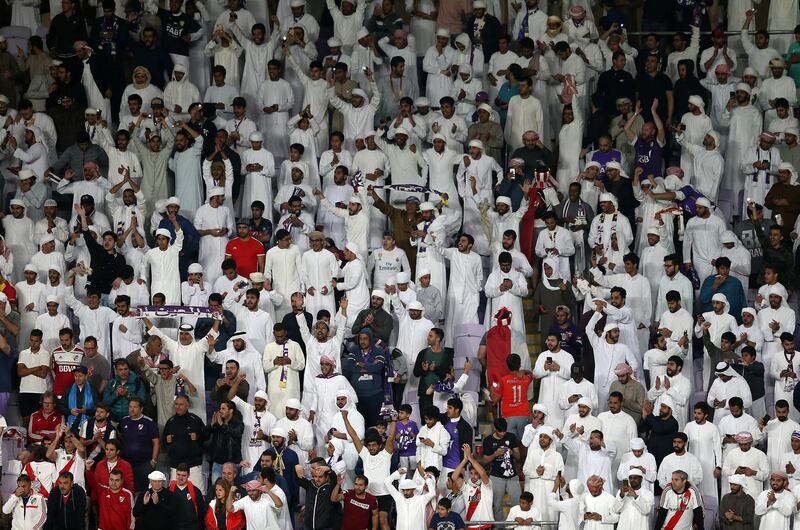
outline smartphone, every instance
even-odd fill
[[[762,422],[765,424],[768,423],[771,418],[771,416],[767,414],[762,418]]]
[[[551,363],[552,363],[552,357],[547,356],[549,357],[546,358],[546,362]]]
[[[629,480],[627,479],[623,479],[622,484],[623,486],[628,487],[629,487]]]
[[[100,109],[96,109],[97,114],[98,118],[102,115],[102,110]]]
[[[729,94],[730,98],[734,98],[735,96],[735,91],[730,91]]]

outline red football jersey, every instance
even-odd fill
[[[524,416],[528,416],[530,412],[529,409],[527,395],[529,386],[532,382],[533,378],[531,374],[526,374],[519,376],[509,373],[500,378],[498,387],[494,394],[501,396],[501,412],[503,417]]]
[[[51,371],[53,375],[53,393],[58,397],[63,396],[74,382],[73,369],[81,365],[84,354],[84,350],[76,345],[71,351],[66,351],[60,346],[52,352],[51,359]]]

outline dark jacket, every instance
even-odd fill
[[[90,284],[98,289],[104,294],[110,293],[112,284],[116,278],[120,277],[122,272],[122,268],[126,265],[126,261],[123,255],[115,250],[114,254],[110,254],[90,235],[87,229],[83,233],[87,248],[90,253],[92,273],[89,278]]]
[[[463,460],[463,449],[460,447],[465,443],[472,447],[473,447],[474,435],[473,429],[463,417],[460,417],[456,427],[459,439],[459,458]],[[445,426],[450,420],[444,412],[440,418],[440,422]]]
[[[151,75],[151,83],[163,90],[166,85],[167,81],[171,76],[173,66],[173,62],[169,54],[163,46],[157,43],[152,49],[139,42],[133,42],[130,47],[133,55],[132,67],[141,66],[147,68]],[[126,100],[123,104],[128,105]]]
[[[184,237],[182,249],[179,254],[179,266],[181,281],[186,281],[188,274],[188,266],[196,261],[198,256],[200,236],[192,221],[179,214],[177,220]],[[174,226],[169,219],[164,218],[159,222],[158,229],[164,228],[170,231],[171,237],[170,244],[174,243],[176,234]]]
[[[86,528],[85,523],[85,515],[87,507],[86,491],[78,484],[74,484],[66,504],[63,500],[63,496],[58,486],[54,486],[47,501],[47,518],[44,525],[44,530],[82,530]]]
[[[185,463],[191,467],[202,465],[203,455],[203,438],[205,431],[205,425],[199,417],[191,412],[181,415],[175,415],[168,419],[163,430],[163,441],[166,445],[171,468],[181,463]],[[196,438],[192,441],[191,434],[196,434]],[[172,436],[171,441],[167,440],[167,436]]]
[[[74,56],[74,48],[73,46],[76,41],[88,41],[87,28],[85,19],[79,12],[75,12],[68,18],[64,13],[60,13],[53,18],[50,24],[49,30],[46,36],[46,46],[51,52],[55,52],[57,57],[67,57]]]
[[[428,372],[423,371],[422,364],[426,358],[425,353],[430,351],[433,355],[432,349],[427,348],[419,352],[416,358],[415,363],[412,369],[415,377],[419,378],[418,394],[420,397],[426,395],[429,384],[435,384],[432,379],[444,380],[452,367],[454,362],[454,349],[444,347],[442,353],[442,360],[436,366],[436,370],[434,370],[435,377]],[[424,377],[427,375],[432,375],[432,377]]]
[[[657,465],[660,465],[663,459],[669,454],[673,453],[672,441],[674,436],[679,430],[679,426],[677,421],[673,416],[665,420],[660,417],[650,414],[639,421],[638,429],[640,433],[644,433],[649,435],[646,442],[648,451],[654,455]]]
[[[359,333],[363,328],[367,327],[364,322],[368,314],[373,314],[373,324],[368,328],[372,331],[376,338],[381,340],[388,345],[393,326],[393,320],[391,315],[386,311],[382,309],[376,310],[374,309],[370,306],[360,312],[357,316],[352,328],[353,335]]]
[[[287,333],[287,338],[299,344],[304,354],[306,351],[306,346],[302,338],[297,320],[297,314],[290,312],[283,317],[282,323]],[[309,311],[304,311],[304,315],[308,329],[312,329],[314,317]]]
[[[342,360],[342,373],[347,377],[358,396],[375,396],[382,395],[384,391],[384,375],[386,367],[386,358],[383,349],[372,345],[365,356],[360,347],[355,345]],[[359,362],[363,363],[362,367],[357,366]]]
[[[138,397],[146,401],[145,387],[141,378],[137,377],[135,373],[131,372],[124,384],[116,376],[108,382],[103,392],[102,401],[111,406],[111,418],[115,421],[119,421],[123,418],[128,415],[128,407],[130,400],[134,397]],[[116,390],[119,386],[123,386],[128,389],[128,393],[125,397],[117,395]]]
[[[299,486],[306,490],[306,500],[305,509],[304,528],[308,530],[314,530],[330,528],[334,527],[334,520],[339,503],[333,503],[330,498],[332,491],[336,484],[336,475],[332,472],[328,472],[328,481],[321,486],[317,486],[314,482],[304,477],[299,478]]]
[[[241,441],[244,429],[244,423],[234,415],[228,423],[222,423],[221,425],[211,424],[206,427],[206,436],[210,437],[209,452],[213,463],[222,464],[228,462],[239,462],[242,460],[241,451]]]
[[[158,493],[159,498],[159,502],[155,504],[152,501],[144,505],[143,497],[148,490],[153,493],[151,489],[146,490],[138,495],[133,509],[133,513],[136,523],[136,530],[174,530],[175,523],[174,518],[174,504],[173,495],[166,487]]]
[[[484,16],[484,25],[479,36],[475,34],[474,27],[476,17],[472,16],[468,19],[465,29],[474,45],[481,45],[484,56],[484,62],[488,63],[492,55],[498,51],[498,41],[504,34],[500,21],[494,16],[487,13]]]

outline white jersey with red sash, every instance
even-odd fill
[[[696,492],[687,487],[683,493],[678,494],[671,490],[668,490],[663,493],[661,507],[668,511],[664,525],[662,530],[691,530],[692,528],[694,513],[694,509],[700,506]]]
[[[465,480],[462,486],[462,494],[466,499],[467,504],[466,521],[490,521],[494,520],[493,507],[493,494],[492,483],[484,484],[481,482],[474,484],[469,480]],[[467,530],[488,530],[492,525],[472,525],[467,524]]]
[[[56,466],[50,462],[43,461],[41,462],[29,462],[25,467],[25,472],[32,481],[32,490],[46,498],[45,499],[49,497],[49,493],[54,484],[55,478],[58,474]]]
[[[76,452],[69,454],[62,447],[55,450],[56,459],[55,464],[57,472],[56,477],[63,472],[72,472],[75,483],[85,489],[85,460]]]

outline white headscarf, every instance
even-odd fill
[[[549,256],[543,260],[542,273],[542,281],[544,286],[551,291],[557,291],[561,289],[558,286],[558,280],[563,280],[559,274],[559,261],[557,257],[553,256]],[[545,265],[550,266],[552,271],[549,276],[545,273],[544,268]]]
[[[791,175],[789,184],[795,186],[793,185],[798,185],[798,175],[796,170],[792,164],[787,162],[782,162],[778,167],[779,171],[783,170],[790,171]]]
[[[724,313],[729,313],[730,311],[730,304],[727,298],[724,294],[720,293],[717,293],[713,295],[712,299],[712,303],[717,301],[722,302],[723,302],[724,306]]]

